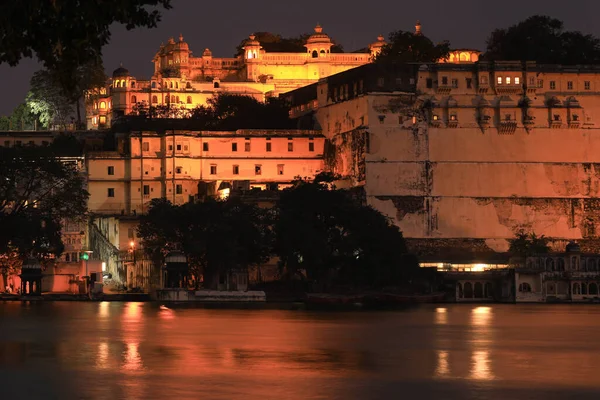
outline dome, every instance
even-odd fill
[[[575,242],[572,241],[568,243],[566,247],[566,252],[570,253],[581,252],[580,245]]]
[[[129,71],[125,68],[121,64],[119,68],[115,69],[112,74],[113,78],[118,77],[125,77],[129,76]]]
[[[253,34],[252,34],[248,37],[250,38],[246,40],[245,45],[246,46],[260,46],[260,43],[257,39],[256,41],[256,36]]]
[[[307,41],[307,44],[313,44],[324,43],[331,44],[331,40],[329,36],[327,34],[323,33],[323,28],[318,24],[314,29],[315,33],[310,36]]]
[[[379,35],[377,38],[377,41],[371,44],[370,47],[372,49],[379,49],[383,47],[387,44],[383,35]]]
[[[182,34],[181,35],[180,33],[179,40],[176,45],[175,48],[179,50],[183,50],[185,51],[189,50],[189,47],[187,43],[185,42]]]
[[[212,53],[210,49],[209,48],[205,48],[202,55],[204,57],[212,57]]]

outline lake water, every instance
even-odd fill
[[[260,310],[215,310],[189,309],[163,310],[149,303],[85,303],[58,302],[37,304],[0,303],[0,399],[303,399],[545,399],[600,399],[600,306],[568,305],[496,305],[488,306],[466,305],[427,306],[399,312],[352,312],[342,313]]]

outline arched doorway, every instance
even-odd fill
[[[464,295],[463,290],[462,284],[459,281],[457,284],[457,289],[458,297],[459,299],[463,298]]]
[[[589,289],[588,291],[590,295],[597,295],[598,293],[598,285],[595,283],[590,283],[588,289]]]
[[[486,282],[485,287],[484,294],[486,298],[492,298],[493,296],[493,287],[491,282]]]
[[[474,286],[474,297],[477,298],[482,298],[484,297],[483,292],[483,286],[481,282],[476,282]]]
[[[464,284],[464,298],[473,298],[473,287],[471,283],[472,282],[467,282],[465,283]]]

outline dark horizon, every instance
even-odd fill
[[[137,78],[149,78],[153,71],[151,60],[162,42],[182,34],[193,52],[198,56],[206,48],[210,48],[216,57],[232,57],[238,44],[254,31],[267,31],[287,36],[295,36],[312,31],[317,23],[348,52],[363,48],[375,40],[380,33],[386,36],[393,30],[413,31],[416,20],[421,21],[423,33],[435,41],[449,40],[453,48],[470,48],[484,50],[487,37],[493,29],[507,27],[535,14],[547,15],[564,21],[566,29],[600,36],[600,27],[594,23],[594,16],[600,13],[600,4],[591,0],[573,0],[568,8],[557,0],[532,0],[528,2],[508,0],[491,9],[489,4],[474,0],[459,0],[452,2],[436,0],[426,3],[412,3],[404,4],[391,0],[381,0],[375,3],[374,11],[365,12],[364,3],[357,0],[347,0],[342,5],[337,1],[328,3],[314,0],[308,0],[295,4],[285,4],[272,0],[263,0],[253,3],[237,0],[230,0],[231,7],[224,11],[219,3],[204,3],[179,0],[173,0],[173,10],[163,11],[163,18],[156,29],[137,29],[129,32],[120,25],[114,27],[111,41],[104,49],[104,64],[108,75],[122,63]],[[8,115],[24,98],[28,90],[30,76],[42,66],[33,59],[25,59],[17,67],[10,67],[6,64],[0,65],[0,73],[7,77],[4,82],[5,95],[0,101],[0,115]],[[230,16],[223,13],[232,9]]]

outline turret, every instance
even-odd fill
[[[387,44],[385,40],[383,35],[379,35],[376,42],[370,44],[369,47],[370,53],[372,58],[374,58],[380,54],[382,50],[383,47]]]
[[[323,33],[323,29],[318,23],[314,30],[315,33],[310,36],[307,41],[305,45],[307,49],[307,53],[310,55],[309,59],[316,59],[328,57],[330,53],[333,44],[330,38],[327,34]]]
[[[245,43],[243,48],[244,50],[244,57],[247,62],[252,62],[260,58],[260,53],[261,47],[260,43],[256,38],[255,34],[251,34],[248,39]]]

